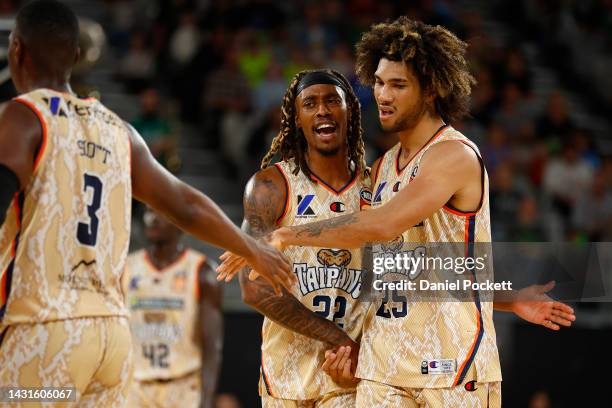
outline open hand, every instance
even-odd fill
[[[248,265],[252,270],[250,277],[254,279],[261,275],[274,289],[277,294],[282,294],[281,287],[285,287],[290,292],[296,278],[295,277],[289,263],[283,254],[275,247],[268,242],[261,240],[257,242],[258,248],[254,251],[254,255],[250,260],[230,252],[225,253],[219,258],[222,262],[218,268],[216,269],[218,273],[217,280],[224,280],[228,283],[239,272]]]
[[[544,285],[532,285],[520,290],[518,294],[518,300],[514,300],[512,309],[515,314],[523,319],[532,323],[541,325],[549,329],[556,331],[560,329],[560,326],[569,327],[576,318],[574,311],[571,307],[561,302],[555,301],[546,294],[548,292],[553,289],[555,285],[555,281],[551,281]]]

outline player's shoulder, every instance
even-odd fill
[[[471,146],[468,139],[463,140],[457,139],[450,139],[441,141],[430,147],[424,156],[422,162],[423,166],[423,170],[429,168],[436,171],[447,172],[451,172],[456,175],[469,175],[475,172],[480,172],[481,160],[475,148]]]
[[[286,186],[287,181],[281,169],[277,165],[272,165],[256,172],[250,179],[247,184],[247,187],[245,191],[245,196],[256,194],[263,192],[270,194],[274,197],[280,194],[285,194]]]

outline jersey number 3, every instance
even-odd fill
[[[103,185],[101,180],[96,176],[85,173],[84,176],[84,187],[83,189],[86,193],[89,188],[93,191],[91,203],[87,207],[87,211],[89,218],[89,223],[78,223],[77,234],[77,239],[81,244],[89,246],[96,246],[99,223],[99,220],[96,214],[101,205],[101,201]]]

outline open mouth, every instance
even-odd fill
[[[314,132],[319,136],[324,137],[329,137],[335,134],[337,129],[335,124],[331,123],[326,123],[318,125],[314,128]]]
[[[394,112],[392,108],[386,107],[379,107],[379,117],[382,119],[388,118],[388,117],[392,116]]]

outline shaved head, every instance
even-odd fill
[[[35,0],[24,6],[18,13],[16,19],[16,25],[13,36],[20,41],[32,62],[39,72],[58,73],[71,70],[76,61],[78,53],[79,29],[77,17],[69,7],[55,0]]]

